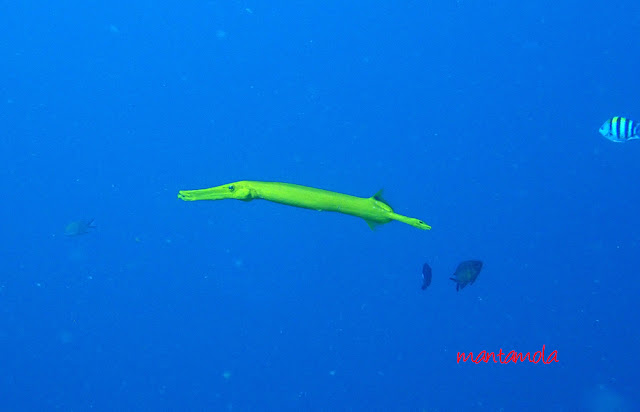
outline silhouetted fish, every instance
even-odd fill
[[[426,289],[431,283],[432,277],[432,271],[430,265],[426,262],[423,266],[422,272],[423,278],[422,290]]]
[[[450,279],[456,282],[456,291],[462,289],[468,284],[473,284],[479,274],[481,270],[483,265],[482,261],[476,260],[468,260],[470,261],[465,261],[459,264],[454,274]]]
[[[89,233],[89,229],[96,227],[93,223],[94,219],[90,219],[88,220],[81,220],[72,222],[68,224],[65,228],[65,236],[76,236],[84,234]]]

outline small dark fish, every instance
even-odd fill
[[[474,283],[479,274],[481,270],[483,265],[482,261],[476,260],[468,260],[460,263],[457,268],[454,274],[450,279],[456,283],[456,291],[463,289],[466,285]]]
[[[431,284],[432,276],[432,271],[430,265],[426,262],[423,266],[422,272],[423,278],[423,283],[421,289],[424,290]]]
[[[94,218],[89,220],[81,220],[72,222],[68,224],[65,228],[65,235],[70,237],[84,234],[89,233],[90,229],[95,228],[95,225],[93,224]]]

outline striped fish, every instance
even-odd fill
[[[614,142],[624,142],[628,140],[640,139],[640,123],[623,117],[613,117],[605,122],[599,129],[600,134],[607,139]]]

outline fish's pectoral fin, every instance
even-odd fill
[[[387,205],[393,209],[391,205],[383,198],[383,193],[384,189],[381,189],[373,195],[372,198],[383,203]]]
[[[372,231],[375,231],[379,225],[379,224],[375,222],[370,220],[364,219],[367,224]]]
[[[456,283],[456,291],[457,293],[460,289],[460,283],[456,278],[452,277],[448,278]]]

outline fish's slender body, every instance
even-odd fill
[[[378,224],[383,224],[396,220],[424,230],[432,229],[429,225],[418,219],[412,218],[395,213],[391,207],[382,199],[380,192],[369,198],[358,197],[316,188],[287,183],[254,181],[240,181],[206,189],[180,191],[178,197],[184,201],[233,199],[248,201],[255,199],[262,199],[291,206],[321,211],[337,212],[363,218],[372,228]]]

